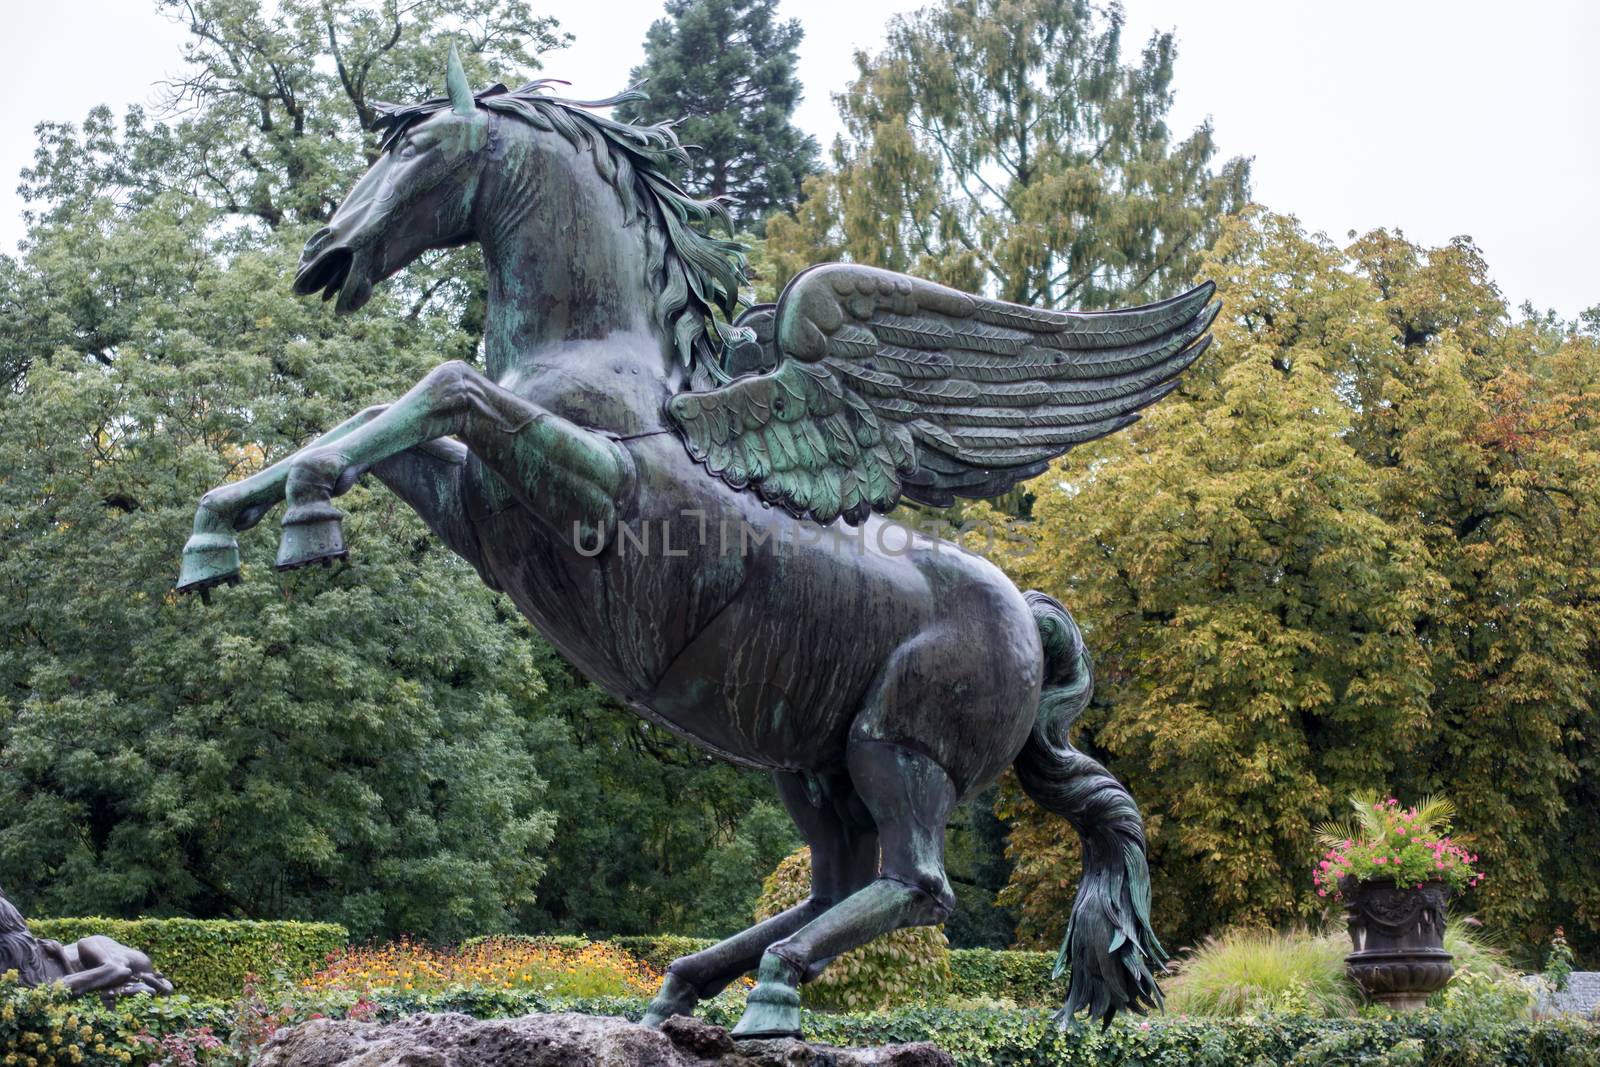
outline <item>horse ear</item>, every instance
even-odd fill
[[[475,114],[476,106],[474,96],[467,81],[460,59],[453,43],[449,53],[446,79],[447,91],[455,112],[459,114],[470,115]]]

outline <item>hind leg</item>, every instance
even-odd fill
[[[659,1026],[668,1016],[690,1014],[698,1001],[715,995],[735,979],[755,969],[768,945],[797,931],[871,880],[876,870],[878,840],[870,819],[854,799],[847,776],[842,773],[823,780],[818,794],[808,790],[800,774],[781,772],[774,775],[780,798],[812,851],[812,887],[809,899],[705,950],[678,959],[669,966],[661,988],[643,1020],[646,1025]]]
[[[757,986],[749,996],[747,1010],[733,1033],[741,1039],[800,1035],[798,986],[816,967],[887,932],[906,927],[942,923],[954,906],[954,894],[944,871],[944,829],[958,790],[948,774],[931,757],[900,744],[857,738],[848,745],[848,766],[853,786],[878,827],[882,856],[881,872],[876,879],[789,936],[770,945],[761,959]]]

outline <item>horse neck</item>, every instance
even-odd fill
[[[594,168],[588,152],[576,153],[562,138],[526,134],[486,176],[479,200],[477,231],[484,250],[488,281],[484,358],[489,376],[504,386],[533,396],[575,421],[625,434],[654,431],[664,426],[663,405],[685,380],[665,333],[652,314],[654,296],[646,277],[645,226],[625,219],[619,198]]]

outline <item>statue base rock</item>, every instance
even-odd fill
[[[790,1039],[734,1041],[726,1029],[691,1017],[673,1017],[658,1030],[617,1018],[564,1014],[533,1015],[517,1018],[482,1020],[454,1013],[417,1015],[388,1024],[322,1019],[279,1031],[262,1051],[257,1067],[567,1067],[580,1064],[603,1064],[609,1067],[945,1067],[954,1067],[951,1057],[927,1042],[867,1049],[843,1049]]]

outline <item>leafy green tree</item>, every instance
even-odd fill
[[[1319,907],[1308,885],[1315,827],[1361,789],[1450,796],[1490,878],[1462,903],[1495,927],[1536,941],[1563,921],[1592,950],[1600,940],[1592,879],[1577,870],[1597,842],[1586,736],[1592,736],[1600,614],[1594,552],[1600,533],[1600,378],[1594,337],[1533,316],[1514,323],[1469,242],[1426,250],[1381,230],[1343,249],[1259,210],[1228,224],[1203,266],[1225,304],[1213,348],[1178,389],[1129,431],[1070,454],[1035,486],[1034,552],[1008,561],[1019,581],[1054,592],[1079,616],[1096,657],[1099,692],[1079,734],[1128,784],[1149,815],[1158,930],[1181,945],[1231,923],[1294,921]],[[1074,850],[1012,788],[1002,799],[1016,865],[1005,899],[1019,907],[1024,940],[1053,939],[1074,880]]]
[[[364,527],[362,558],[351,568],[270,581],[271,528],[244,539],[245,564],[258,575],[215,609],[171,595],[172,566],[199,492],[276,459],[367,404],[394,397],[441,360],[474,354],[463,290],[439,299],[425,269],[383,296],[370,313],[343,321],[287,291],[298,248],[368,161],[372,99],[416,96],[437,80],[449,39],[460,39],[480,74],[534,64],[532,50],[555,44],[554,25],[517,0],[443,0],[421,4],[192,1],[159,4],[190,27],[192,44],[173,110],[152,118],[136,107],[119,124],[101,107],[80,127],[47,123],[23,188],[33,214],[22,258],[0,261],[0,346],[7,389],[0,397],[0,596],[0,799],[10,816],[0,831],[0,879],[35,913],[142,913],[338,919],[360,934],[405,931],[443,937],[510,928],[532,907],[554,825],[533,754],[549,729],[534,712],[545,694],[526,627],[391,498],[363,489],[350,495],[349,521]]]
[[[533,902],[553,824],[532,754],[542,725],[527,713],[544,695],[524,627],[394,499],[360,488],[347,499],[364,551],[352,566],[273,579],[271,526],[242,539],[249,580],[212,607],[171,592],[176,557],[201,489],[259,467],[360,406],[397,392],[446,355],[470,355],[473,340],[434,316],[410,321],[390,294],[374,315],[342,319],[286,290],[303,227],[242,248],[202,205],[172,194],[126,216],[100,198],[79,218],[34,229],[25,258],[2,265],[5,293],[40,298],[29,336],[5,327],[0,346],[29,353],[27,370],[0,402],[0,770],[0,879],[32,914],[179,914],[338,920],[362,935],[407,930],[443,938],[510,927]]]
[[[650,99],[618,108],[618,115],[628,121],[679,122],[678,137],[691,148],[691,167],[684,184],[699,196],[731,196],[730,212],[738,226],[760,233],[770,212],[790,209],[799,199],[801,181],[817,170],[818,144],[794,125],[791,118],[803,92],[796,73],[797,48],[804,34],[798,20],[779,21],[776,0],[667,0],[666,17],[651,25],[645,41],[646,62],[632,71],[632,80],[644,83]]]
[[[806,182],[806,200],[792,217],[779,217],[769,230],[781,280],[815,260],[846,258],[913,273],[1034,306],[1093,308],[1165,296],[1189,283],[1222,218],[1248,199],[1248,160],[1232,159],[1213,172],[1214,142],[1209,124],[1176,141],[1166,125],[1176,51],[1172,34],[1155,34],[1132,65],[1121,63],[1122,9],[1085,0],[943,0],[891,23],[882,53],[857,56],[858,78],[837,100],[847,133],[833,146],[834,171]]]

